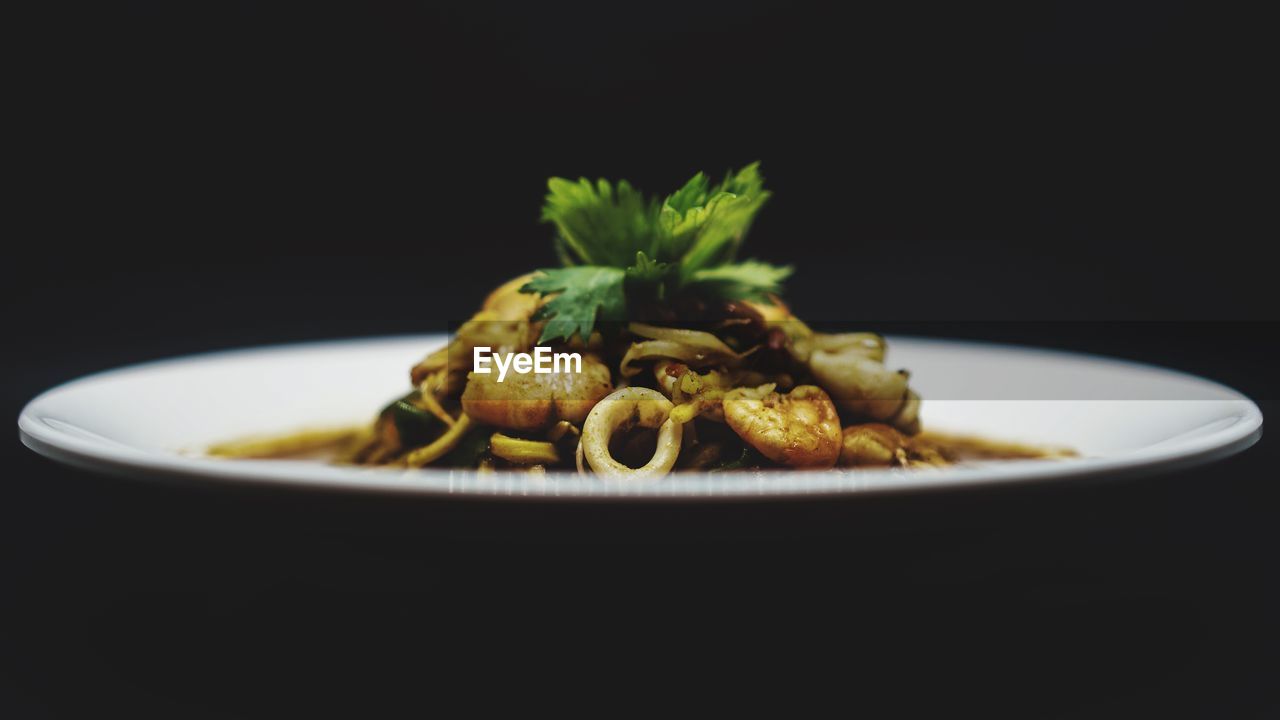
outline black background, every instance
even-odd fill
[[[352,4],[133,3],[54,11],[23,25],[17,69],[15,228],[4,272],[6,395],[12,417],[39,390],[93,370],[180,353],[289,340],[445,330],[500,280],[552,262],[548,228],[535,222],[548,175],[625,177],[654,193],[758,159],[775,195],[754,228],[748,253],[799,267],[787,294],[802,317],[885,330],[1005,340],[1122,355],[1204,374],[1244,390],[1269,412],[1275,397],[1274,279],[1262,249],[1276,234],[1260,221],[1268,201],[1270,74],[1261,22],[1189,4],[1127,1],[988,7],[901,5],[839,11],[793,3]],[[1027,717],[1262,717],[1276,710],[1280,595],[1272,444],[1265,438],[1248,453],[1206,468],[1120,483],[776,507],[538,508],[219,492],[108,480],[53,465],[10,440],[5,457],[0,699],[21,716],[290,716],[317,709],[364,717],[461,698],[478,710],[499,702],[612,711],[646,703],[661,712],[776,703],[790,713],[828,702],[844,710],[882,699],[904,716],[935,707]]]

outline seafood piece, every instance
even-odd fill
[[[501,383],[496,373],[470,373],[461,400],[463,411],[477,422],[511,430],[531,432],[547,428],[564,419],[574,424],[581,424],[594,405],[613,390],[609,369],[596,355],[586,354],[582,356],[582,373],[543,373],[511,374]]]
[[[907,438],[891,426],[880,423],[864,423],[844,428],[839,463],[844,466],[883,466],[902,465],[906,463]]]
[[[737,388],[726,394],[722,402],[725,421],[741,438],[770,460],[793,467],[829,468],[835,464],[841,450],[841,428],[836,408],[825,391],[813,385],[801,385],[785,395],[775,392],[772,383],[755,388]]]
[[[668,474],[679,456],[682,439],[682,425],[669,417],[673,406],[669,400],[655,390],[639,387],[628,387],[617,391],[599,401],[591,411],[584,424],[579,449],[579,468],[581,472],[583,457],[596,474],[610,479],[652,479]],[[614,433],[636,426],[658,429],[656,450],[651,460],[641,468],[631,468],[614,459],[609,450],[609,442]]]
[[[858,344],[838,346],[833,350],[815,349],[809,359],[809,368],[817,382],[829,390],[834,400],[841,408],[862,418],[889,423],[907,433],[918,432],[919,397],[908,389],[908,372],[890,370],[876,357],[874,348]]]

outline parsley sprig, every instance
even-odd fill
[[[738,261],[736,256],[757,212],[770,197],[756,162],[714,184],[701,172],[660,201],[648,198],[625,181],[550,179],[541,219],[556,226],[556,250],[565,267],[541,270],[521,291],[556,295],[535,316],[547,320],[538,342],[589,336],[597,321],[626,321],[628,301],[644,298],[660,301],[681,294],[724,299],[758,299],[778,291],[792,269],[752,260]]]

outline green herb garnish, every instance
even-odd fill
[[[737,262],[737,254],[755,216],[769,197],[755,162],[712,185],[701,172],[663,200],[649,199],[626,182],[550,179],[541,219],[556,226],[556,251],[566,267],[543,270],[520,291],[558,295],[541,308],[536,318],[547,320],[538,343],[559,339],[587,338],[598,320],[627,320],[628,300],[662,300],[681,294],[724,299],[760,299],[779,290],[792,269],[751,260]]]
[[[543,270],[541,275],[535,277],[520,290],[546,294],[559,293],[540,309],[538,319],[548,318],[538,342],[544,342],[554,338],[570,338],[576,333],[585,339],[589,336],[597,318],[605,320],[625,320],[625,295],[623,291],[626,271],[616,267],[589,265],[555,269]]]

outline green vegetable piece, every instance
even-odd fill
[[[476,468],[488,454],[492,428],[481,426],[475,426],[462,437],[455,448],[443,456],[435,465],[447,467]]]
[[[427,444],[440,435],[444,429],[444,423],[437,417],[414,404],[420,396],[419,391],[414,391],[390,403],[380,414],[382,418],[387,418],[394,424],[402,447],[415,447]]]
[[[581,266],[577,267],[543,270],[520,290],[524,292],[560,293],[536,312],[535,319],[547,319],[538,342],[543,343],[557,339],[570,340],[576,333],[585,341],[589,336],[597,320],[624,320],[626,303],[623,285],[626,273],[623,269],[597,266]]]
[[[768,464],[768,461],[757,451],[749,445],[745,445],[739,457],[722,463],[708,469],[708,472],[715,472],[728,471],[757,468]]]
[[[781,291],[781,283],[792,270],[753,260],[736,262],[738,251],[758,211],[770,197],[755,162],[712,185],[704,173],[699,173],[660,202],[647,198],[625,181],[550,179],[541,219],[556,226],[555,250],[565,268],[548,270],[521,288],[521,292],[559,293],[539,311],[538,318],[548,321],[538,342],[589,336],[598,320],[627,320],[627,300],[663,300],[680,292],[715,299],[755,299]]]

